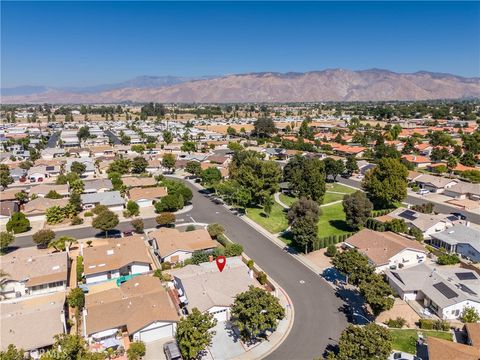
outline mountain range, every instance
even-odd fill
[[[341,69],[330,69],[321,71],[281,73],[272,72],[239,74],[219,76],[187,77],[165,76],[142,76],[121,83],[100,85],[88,87],[67,87],[59,88],[43,86],[26,86],[1,89],[2,103],[98,103],[141,102],[225,103],[244,102],[305,102],[328,101],[365,101],[414,100],[480,98],[480,77],[468,78],[455,75],[422,71],[414,73],[400,73],[379,69],[356,71]]]

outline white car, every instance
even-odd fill
[[[430,193],[431,192],[425,189],[421,189],[416,193],[420,195],[425,195]]]

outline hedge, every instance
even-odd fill
[[[337,235],[326,236],[328,237],[319,238],[313,243],[312,250],[313,251],[328,247],[330,245],[334,245],[341,242],[345,241],[348,237],[352,236],[355,233],[349,233],[345,234]]]

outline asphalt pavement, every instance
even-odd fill
[[[118,145],[122,144],[119,138],[110,130],[106,130],[105,133],[110,139],[114,145]]]
[[[59,137],[59,132],[54,132],[49,138],[46,145],[47,148],[55,148],[57,144]]]
[[[321,357],[327,346],[336,344],[340,334],[347,324],[346,316],[341,310],[344,305],[343,301],[335,295],[333,288],[322,278],[249,225],[222,205],[217,205],[200,193],[192,185],[187,183],[193,192],[193,209],[189,212],[177,216],[187,222],[212,223],[222,224],[226,231],[226,235],[233,241],[243,245],[245,253],[251,258],[286,291],[292,301],[295,311],[295,317],[293,326],[287,338],[267,359],[276,360],[310,360]],[[94,228],[80,228],[55,232],[57,236],[69,235],[78,239],[103,235]],[[31,236],[16,237],[15,246],[33,246]],[[145,228],[151,228],[156,226],[154,218],[144,219]]]

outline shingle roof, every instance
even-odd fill
[[[128,187],[141,187],[154,186],[158,183],[157,182],[153,177],[124,177],[121,179],[124,185]]]
[[[134,262],[146,263],[150,263],[151,261],[146,248],[143,237],[140,235],[135,235],[124,238],[108,240],[108,244],[100,246],[89,247],[83,248],[84,266],[84,271],[85,275],[88,275],[106,271],[115,270]]]
[[[32,200],[25,204],[23,211],[25,215],[30,215],[43,214],[49,208],[55,206],[65,207],[68,203],[68,199],[65,198],[59,199],[37,198],[37,199]]]
[[[107,192],[99,193],[81,194],[81,200],[83,204],[94,204],[98,203],[102,205],[109,206],[122,205],[124,204],[124,200],[121,195],[119,191],[111,191]]]
[[[133,201],[136,201],[142,199],[155,200],[163,197],[167,195],[167,188],[165,187],[151,187],[147,188],[133,188],[129,190],[129,199]]]
[[[441,232],[436,233],[431,235],[432,237],[440,240],[446,243],[451,245],[455,245],[459,243],[465,243],[470,245],[478,251],[480,252],[480,231],[477,230],[471,227],[468,227],[462,224],[457,224],[452,227]]]
[[[109,329],[126,326],[129,334],[133,333],[156,321],[178,322],[179,318],[175,306],[158,278],[145,275],[135,277],[116,288],[111,289],[97,293],[87,295],[85,299],[85,307],[87,311],[86,322],[86,331],[88,335]]]
[[[429,360],[450,360],[454,359],[469,360],[480,360],[480,350],[474,347],[442,339],[431,337],[427,337],[428,348],[428,352]]]
[[[214,248],[218,245],[216,242],[212,240],[207,230],[202,229],[186,232],[181,232],[176,229],[164,227],[149,233],[149,237],[156,240],[159,250],[160,256],[165,257],[179,250],[191,252],[198,250],[202,250]]]

